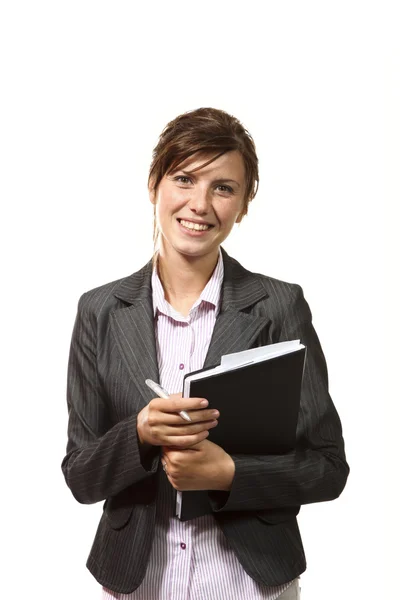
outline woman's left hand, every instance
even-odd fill
[[[172,486],[178,491],[199,490],[219,490],[230,491],[235,471],[235,465],[233,459],[219,446],[208,440],[204,440],[187,449],[180,449],[163,446],[161,459],[167,476]]]

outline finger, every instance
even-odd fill
[[[181,437],[187,435],[193,435],[213,428],[218,425],[218,420],[212,420],[204,422],[188,424],[178,425],[172,425],[166,428],[165,429],[164,434],[170,436],[177,436]]]
[[[194,435],[180,436],[173,436],[167,437],[163,445],[180,449],[189,448],[193,446],[206,439],[209,435],[209,431],[207,430]]]
[[[218,419],[220,415],[219,411],[215,409],[204,409],[202,410],[197,410],[189,411],[189,415],[193,423],[194,422],[200,422]]]
[[[152,400],[150,404],[155,408],[161,412],[173,413],[177,413],[182,410],[189,411],[202,409],[208,407],[208,401],[203,398],[181,398],[180,395],[175,394],[166,399],[156,398]]]
[[[153,413],[149,411],[149,423],[154,426],[161,424],[172,426],[188,426],[188,422],[182,418],[178,413],[167,413],[156,411]],[[203,411],[190,411],[191,424],[201,423],[209,421],[213,421],[219,417],[220,415],[219,411],[208,409]]]

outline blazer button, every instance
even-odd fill
[[[182,542],[180,545],[183,550],[187,549],[186,548],[186,544]]]

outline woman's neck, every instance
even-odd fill
[[[158,254],[157,263],[158,274],[163,286],[166,299],[173,307],[177,303],[184,303],[189,301],[193,304],[200,295],[210,278],[214,270],[218,260],[218,253],[201,257],[186,257],[177,253],[171,256],[162,247]]]

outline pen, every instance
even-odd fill
[[[158,384],[153,381],[149,379],[146,379],[145,382],[148,387],[161,398],[168,399],[169,397],[169,393]],[[185,420],[191,423],[191,419],[187,412],[182,410],[183,411],[179,411],[179,415]]]

